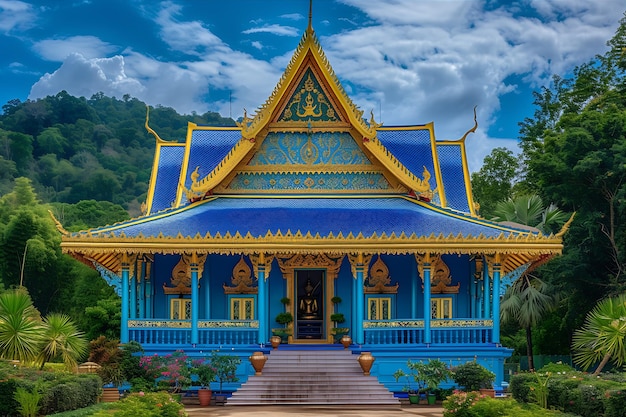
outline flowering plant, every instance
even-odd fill
[[[147,375],[155,380],[158,386],[165,388],[174,393],[180,392],[184,388],[191,384],[191,376],[190,361],[183,351],[177,351],[172,354],[168,354],[164,356],[155,355],[151,356],[145,356],[140,359],[140,366],[145,370]]]
[[[444,413],[444,417],[469,417],[473,415],[470,410],[474,405],[484,397],[478,392],[474,391],[468,392],[457,390],[455,390],[452,395],[448,396],[443,403]]]
[[[194,359],[191,363],[191,369],[190,371],[192,375],[195,375],[202,388],[210,388],[210,383],[216,381],[217,370],[209,361],[202,359]]]

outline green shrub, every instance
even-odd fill
[[[550,373],[558,375],[562,374],[581,373],[571,366],[560,362],[556,363],[549,363],[543,366],[541,369],[537,370],[537,372],[544,373]]]
[[[179,403],[173,399],[171,395],[165,392],[159,392],[157,393],[133,393],[119,402],[114,406],[113,410],[109,409],[95,413],[93,417],[132,417],[141,416],[178,417],[184,413],[184,407]]]
[[[0,415],[5,416],[18,416],[17,409],[19,405],[14,397],[16,390],[18,386],[17,380],[13,379],[8,379],[0,382]]]
[[[535,376],[531,373],[524,372],[522,373],[516,374],[511,377],[510,382],[509,389],[514,399],[520,402],[527,403],[532,402],[531,391],[531,386],[535,381]]]
[[[477,391],[482,388],[491,388],[496,375],[476,362],[472,361],[459,365],[455,368],[453,378],[456,384],[463,388],[466,391]]]
[[[100,378],[94,375],[82,375],[72,377],[62,378],[58,381],[51,382],[47,382],[45,386],[44,393],[41,403],[42,407],[41,412],[47,415],[55,413],[83,408],[96,403],[100,392],[101,382]]]
[[[17,387],[14,395],[14,399],[19,403],[17,410],[21,416],[26,417],[37,417],[39,409],[41,408],[39,404],[41,398],[41,394],[36,387],[30,391],[25,389],[21,387]]]
[[[604,417],[624,417],[626,414],[626,388],[621,390],[610,390],[605,393],[605,397],[604,401],[605,405],[605,412]]]

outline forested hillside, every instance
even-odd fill
[[[12,190],[14,179],[18,177],[30,178],[39,198],[44,202],[76,203],[82,200],[107,201],[121,205],[134,216],[139,214],[140,203],[145,200],[155,147],[155,139],[145,130],[146,104],[136,99],[124,96],[122,100],[98,94],[89,99],[73,97],[63,91],[56,95],[33,101],[22,102],[14,100],[2,106],[3,114],[0,118],[0,196]],[[151,110],[150,124],[163,140],[184,141],[188,121],[202,125],[233,126],[235,121],[210,112],[200,115],[180,115],[172,108],[158,107]]]

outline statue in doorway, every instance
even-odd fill
[[[305,319],[318,319],[318,305],[317,300],[313,294],[315,289],[312,285],[310,280],[308,280],[304,288],[306,296],[301,297],[299,304],[299,313],[300,318]]]

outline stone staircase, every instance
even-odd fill
[[[288,405],[369,405],[400,406],[400,401],[373,376],[364,376],[357,359],[349,350],[279,350],[272,350],[260,376],[251,376],[227,401],[227,405],[263,405],[267,404]]]

